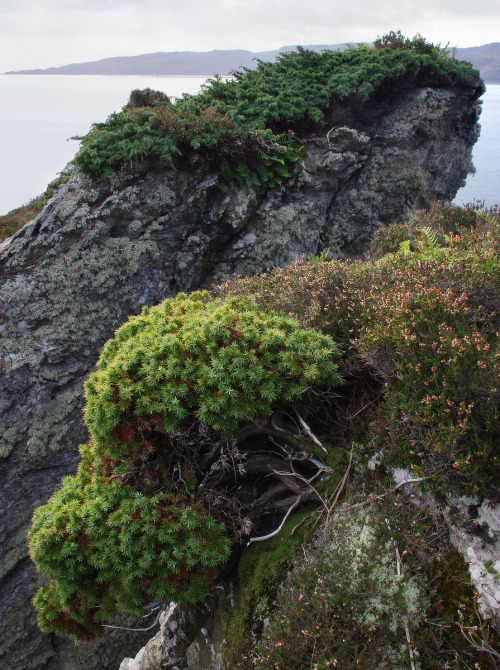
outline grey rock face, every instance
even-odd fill
[[[327,247],[337,256],[360,256],[377,228],[406,216],[411,209],[453,198],[471,168],[471,149],[478,136],[476,90],[413,89],[405,92],[376,122],[377,127],[362,131],[344,127],[304,140],[308,155],[286,184],[274,189],[220,190],[216,173],[142,168],[133,175],[122,174],[111,184],[77,173],[61,187],[36,220],[25,226],[0,253],[1,292],[0,297],[0,413],[2,421],[0,440],[0,617],[3,627],[0,643],[2,666],[12,670],[117,668],[123,656],[134,656],[144,638],[115,630],[100,641],[80,645],[39,633],[30,601],[39,581],[27,555],[26,535],[34,508],[45,502],[67,474],[75,473],[78,461],[77,445],[87,439],[81,416],[83,401],[82,382],[91,370],[105,341],[128,316],[179,292],[214,286],[234,273],[246,274],[289,263],[301,254],[317,253]]]
[[[182,668],[189,670],[222,670],[222,659],[221,650],[224,638],[224,631],[219,609],[227,590],[229,594],[230,584],[219,586],[216,596],[212,594],[201,603],[194,605],[184,605],[170,604],[162,614],[159,620],[159,629],[155,636],[136,654],[135,658],[126,658],[122,660],[118,670],[156,670],[165,667],[175,670]],[[198,629],[198,634],[194,633]]]

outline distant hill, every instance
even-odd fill
[[[76,63],[45,69],[37,69],[8,72],[4,74],[21,74],[110,75],[187,75],[210,76],[215,74],[226,75],[240,67],[255,68],[257,59],[265,61],[273,61],[281,52],[295,50],[297,46],[285,46],[272,51],[254,52],[243,50],[215,50],[207,52],[195,52],[191,51],[177,52],[160,52],[127,57],[116,57],[81,63]],[[342,50],[346,47],[345,43],[334,45],[314,45],[305,47],[317,51],[325,49]]]
[[[465,60],[470,62],[479,70],[484,81],[488,84],[500,84],[500,42],[495,42],[486,45],[475,47],[457,49],[456,56],[459,60]]]
[[[280,52],[295,50],[297,46],[285,46],[275,50],[259,52],[253,52],[245,50],[215,50],[207,52],[159,52],[126,57],[116,57],[81,63],[75,63],[57,67],[7,72],[6,74],[123,75],[187,75],[210,76],[215,74],[226,75],[240,67],[255,68],[257,59],[265,61],[273,61]],[[470,61],[479,71],[485,82],[491,84],[500,84],[500,41],[486,45],[467,48],[457,48],[456,55],[457,59]],[[332,45],[307,45],[306,48],[316,51],[325,49],[336,50],[343,50],[347,44],[336,44]]]

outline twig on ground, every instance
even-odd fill
[[[303,523],[311,518],[314,514],[318,514],[318,513],[317,509],[316,511],[312,512],[304,517],[293,529],[290,534],[292,536],[295,532]]]
[[[411,640],[409,628],[408,623],[408,616],[404,614],[403,619],[405,627],[406,636],[410,658],[411,670],[416,670],[414,660],[414,655]],[[396,550],[397,569],[398,579],[400,582],[402,578],[401,569],[401,559],[398,548],[396,545]]]
[[[294,471],[290,472],[282,472],[273,470],[272,473],[277,476],[286,476],[295,477],[306,484],[316,495],[321,502],[324,506],[328,513],[328,508],[325,501],[316,489],[311,483],[311,482],[314,477],[308,480],[298,473]],[[309,491],[304,493],[301,495],[305,495],[305,493],[309,493]]]
[[[336,494],[335,498],[333,502],[330,506],[327,511],[327,517],[326,522],[328,523],[331,513],[335,507],[340,496],[344,488],[348,478],[352,462],[354,446],[354,443],[352,444],[349,462],[348,466],[345,472],[341,482]]]
[[[318,446],[322,449],[325,454],[329,454],[327,450],[322,444],[316,436],[314,435],[309,427],[296,408],[294,408],[295,413],[301,427],[310,439]]]
[[[409,479],[399,483],[395,488],[385,494],[383,494],[378,497],[383,497],[389,493],[393,492],[397,490],[401,487],[405,485],[410,484],[421,482],[427,479],[429,477],[423,477],[419,478],[415,478]]]
[[[369,402],[360,409],[356,411],[353,415],[347,416],[346,417],[347,421],[351,421],[357,416],[371,405],[378,401],[380,398],[380,393],[377,397]]]
[[[167,609],[163,606],[158,613],[153,623],[149,627],[143,628],[132,628],[103,624],[103,627],[114,629],[127,630],[127,631],[140,632],[148,631],[155,627],[158,622],[160,618],[162,613]]]
[[[376,500],[379,500],[393,493],[403,486],[405,485],[419,483],[429,478],[427,477],[420,478],[415,478],[403,481],[393,488],[386,492],[377,496],[372,496],[365,500],[361,502],[344,508],[345,512],[367,504],[370,504]]]
[[[498,669],[498,665],[495,659],[500,659],[500,655],[490,644],[487,640],[481,619],[480,620],[481,626],[474,626],[465,628],[460,622],[459,626],[462,634],[469,644],[476,650],[489,655],[492,664],[496,670]],[[472,632],[475,632],[479,637],[479,632],[481,633],[480,644],[473,639]]]
[[[299,495],[296,501],[290,507],[284,517],[279,527],[274,531],[264,536],[252,538],[248,541],[247,546],[255,542],[261,542],[271,538],[278,534],[281,530],[285,523],[288,517],[296,506],[299,504],[303,496],[304,495]]]

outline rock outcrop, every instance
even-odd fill
[[[34,508],[45,502],[66,475],[76,471],[78,456],[77,445],[87,439],[80,412],[83,405],[82,381],[92,368],[104,343],[127,316],[178,292],[213,286],[234,273],[247,274],[288,263],[301,254],[315,254],[328,247],[333,255],[360,257],[376,229],[436,200],[451,200],[472,168],[471,149],[478,136],[478,88],[403,89],[370,128],[336,127],[323,135],[304,139],[307,155],[286,184],[273,189],[219,190],[219,175],[200,168],[191,172],[143,165],[133,173],[123,173],[111,184],[75,171],[69,182],[60,188],[38,218],[20,230],[0,255],[1,296],[0,301],[0,408],[2,431],[0,438],[0,539],[2,550],[0,565],[0,616],[3,625],[0,647],[2,666],[12,670],[117,668],[125,655],[133,657],[147,636],[113,631],[102,640],[80,645],[39,632],[30,602],[38,581],[27,554],[26,535]]]

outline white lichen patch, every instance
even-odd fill
[[[408,658],[408,649],[404,642],[407,626],[416,627],[421,623],[429,606],[428,599],[423,587],[414,575],[404,569],[396,543],[393,539],[381,543],[378,525],[381,521],[373,519],[367,511],[358,511],[355,517],[352,511],[340,512],[336,521],[333,532],[335,539],[329,547],[334,561],[342,557],[342,575],[349,578],[349,587],[351,591],[364,593],[363,606],[354,616],[360,625],[375,629],[382,626],[401,639],[403,643],[393,646],[390,651],[391,662],[405,662]],[[385,519],[389,529],[390,522]],[[415,667],[419,667],[417,661]]]
[[[472,583],[481,595],[478,601],[481,615],[486,618],[493,618],[497,629],[500,628],[500,504],[492,506],[486,500],[479,506],[479,501],[473,498],[449,499],[449,506],[445,511],[445,518],[449,527],[451,541],[463,555],[465,560],[468,564]]]

